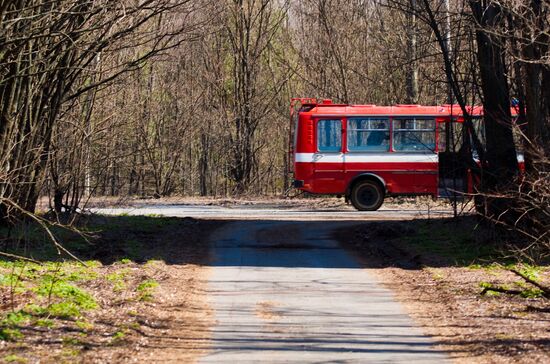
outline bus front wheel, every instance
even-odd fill
[[[350,198],[353,205],[357,210],[364,211],[374,211],[379,209],[383,202],[384,198],[384,193],[382,188],[379,183],[369,180],[365,180],[356,183],[352,189]]]

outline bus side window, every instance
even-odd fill
[[[330,120],[326,119],[324,120],[320,120],[317,124],[317,144],[319,152],[340,152],[342,143],[342,129],[341,120]]]
[[[393,150],[400,152],[435,152],[435,119],[404,118],[402,119],[394,119],[393,124]]]
[[[359,118],[348,118],[347,139],[347,149],[352,152],[354,151],[379,152],[389,151],[389,141],[390,137],[389,132],[389,120],[387,119]]]

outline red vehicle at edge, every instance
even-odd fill
[[[453,177],[455,190],[457,177],[459,178],[459,190],[469,191],[469,172],[463,167],[456,169],[456,162],[452,170],[448,167],[458,154],[447,150],[443,131],[445,123],[463,121],[459,106],[444,105],[440,106],[404,105],[388,106],[333,104],[330,100],[292,99],[291,108],[291,157],[294,164],[294,187],[310,193],[339,195],[343,196],[359,210],[371,211],[376,210],[382,205],[385,196],[408,195],[430,195],[437,198],[445,189],[445,182]],[[473,118],[481,118],[482,107],[472,107],[468,111]],[[301,107],[296,111],[297,103]]]

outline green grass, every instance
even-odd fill
[[[542,267],[540,266],[531,265],[526,263],[523,263],[519,264],[512,264],[507,266],[506,268],[511,269],[517,270],[518,272],[522,274],[526,277],[535,282],[539,282],[544,271]]]
[[[31,319],[31,315],[29,313],[22,311],[18,311],[16,312],[8,312],[3,320],[1,321],[0,322],[2,326],[18,326],[23,324],[27,322]]]
[[[150,213],[152,214],[147,214],[144,216],[148,217],[157,218],[161,218],[165,217],[164,215],[160,214]]]
[[[497,278],[509,270],[515,270],[534,282],[540,283],[543,276],[547,272],[547,268],[513,260],[513,254],[505,250],[503,246],[491,241],[491,232],[477,227],[473,220],[464,219],[455,221],[445,220],[420,220],[402,223],[411,227],[411,233],[395,238],[402,242],[405,248],[409,247],[414,251],[426,257],[436,257],[435,264],[441,264],[451,266],[465,267],[472,270],[482,270],[488,275]],[[516,281],[508,285],[496,285],[486,282],[479,282],[480,288],[496,288],[511,291],[524,298],[539,298],[543,296],[544,292],[518,276]],[[431,273],[434,280],[444,279],[435,268],[427,268]],[[484,294],[488,296],[500,296],[504,293],[488,290]]]
[[[125,333],[121,331],[116,331],[112,336],[112,340],[113,342],[117,342],[122,340],[124,339],[126,335]]]
[[[25,358],[15,355],[16,354],[11,354],[4,357],[3,360],[7,363],[25,363],[29,362]]]
[[[39,296],[51,298],[52,297],[57,297],[63,299],[64,302],[69,302],[73,303],[78,307],[84,309],[93,309],[97,307],[97,304],[92,296],[79,288],[53,276],[47,275],[42,277],[39,286],[34,290]]]
[[[23,335],[20,330],[15,328],[3,327],[4,328],[0,328],[0,340],[5,341],[14,341],[23,338]]]
[[[86,261],[84,265],[57,251],[42,228],[33,223],[23,223],[8,230],[0,227],[0,238],[7,242],[5,252],[31,258],[41,262],[15,261],[0,258],[0,287],[8,307],[0,313],[0,341],[12,341],[17,345],[23,345],[26,336],[36,335],[35,330],[58,329],[69,327],[80,335],[89,335],[94,328],[93,317],[89,314],[99,308],[98,302],[85,287],[101,285],[118,293],[127,290],[132,293],[134,301],[152,301],[158,283],[150,278],[138,283],[130,279],[136,263],[143,263],[155,257],[162,260],[163,252],[159,253],[158,235],[167,231],[181,220],[156,215],[146,216],[122,216],[108,217],[96,216],[88,220],[84,217],[78,229],[86,233],[85,237],[67,229],[54,226],[50,229],[64,247]],[[62,341],[72,351],[76,339],[68,337]],[[123,341],[126,331],[113,334],[113,342]],[[146,266],[152,266],[161,262],[152,260]],[[113,266],[103,270],[103,264]],[[0,357],[0,361],[8,360]]]
[[[107,281],[111,282],[113,291],[117,292],[121,292],[127,288],[126,278],[130,272],[129,271],[128,269],[120,269],[116,271],[107,275],[106,276]]]
[[[39,265],[34,263],[10,262],[3,261],[0,270],[3,270],[4,283],[19,287],[14,293],[18,295],[24,295],[29,303],[21,309],[0,314],[0,340],[14,341],[22,338],[21,328],[27,325],[52,328],[54,324],[51,318],[58,318],[73,319],[82,315],[83,311],[97,308],[97,304],[91,295],[71,282],[90,278],[90,273],[75,266],[73,263],[60,263]]]
[[[476,265],[481,266],[488,264],[498,258],[500,254],[498,250],[494,245],[485,243],[480,243],[476,238],[477,231],[473,230],[473,226],[466,228],[464,226],[438,221],[414,221],[415,232],[406,236],[400,237],[400,240],[413,247],[421,253],[434,255],[442,257],[456,265],[465,266],[463,265],[472,266]]]
[[[153,295],[154,289],[160,284],[154,280],[149,279],[142,282],[137,286],[136,290],[138,293],[138,300],[145,301],[150,301],[153,299]]]
[[[55,324],[53,320],[46,318],[41,318],[37,320],[36,319],[35,325],[39,327],[52,328],[56,327],[55,326]]]
[[[86,321],[81,321],[77,320],[75,323],[78,328],[84,331],[89,331],[93,329],[94,327],[95,326],[91,323]]]
[[[22,338],[21,327],[30,326],[53,328],[55,324],[53,318],[74,319],[80,317],[86,311],[96,309],[98,305],[94,298],[84,290],[76,285],[76,283],[96,279],[98,275],[95,269],[100,263],[91,261],[86,267],[79,263],[73,262],[46,262],[41,264],[18,261],[0,261],[0,285],[17,288],[12,292],[17,296],[24,296],[28,303],[22,308],[12,311],[5,312],[0,314],[0,340],[14,341]]]

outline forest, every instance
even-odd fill
[[[538,244],[549,245],[550,69],[550,5],[545,0],[237,0],[43,1],[0,1],[0,219],[4,225],[35,212],[38,200],[46,197],[53,214],[78,212],[92,196],[137,196],[155,198],[175,195],[226,196],[287,194],[290,185],[288,152],[289,102],[292,97],[328,98],[341,103],[392,105],[397,104],[455,104],[465,112],[468,105],[484,105],[484,140],[478,139],[467,117],[462,130],[457,131],[457,148],[469,155],[474,147],[481,162],[468,161],[481,182],[475,196],[478,211],[498,223],[513,227]],[[525,154],[525,173],[518,171],[517,152]],[[512,118],[510,106],[516,107],[518,118]]]
[[[0,0],[0,362],[34,363],[103,362],[365,362],[547,363],[550,333],[550,0]],[[425,104],[424,110],[453,110],[443,118],[404,114],[379,117],[380,126],[360,114],[326,122],[326,138],[338,140],[332,155],[352,152],[349,135],[379,135],[376,153],[400,157],[394,142],[396,136],[427,135],[423,150],[407,150],[410,164],[394,163],[393,172],[421,193],[430,192],[418,181],[428,175],[436,196],[442,181],[459,176],[471,186],[447,195],[450,199],[392,197],[385,184],[363,178],[366,167],[356,168],[356,182],[342,183],[343,199],[299,192],[292,182],[304,182],[292,168],[299,153],[312,157],[322,150],[311,125],[309,153],[288,152],[293,140],[290,112],[299,108],[296,98],[321,100],[328,104],[400,106],[401,110]],[[355,205],[363,194],[359,186],[381,198],[374,209]],[[409,167],[427,154],[431,170]],[[442,174],[443,157],[451,167]]]

